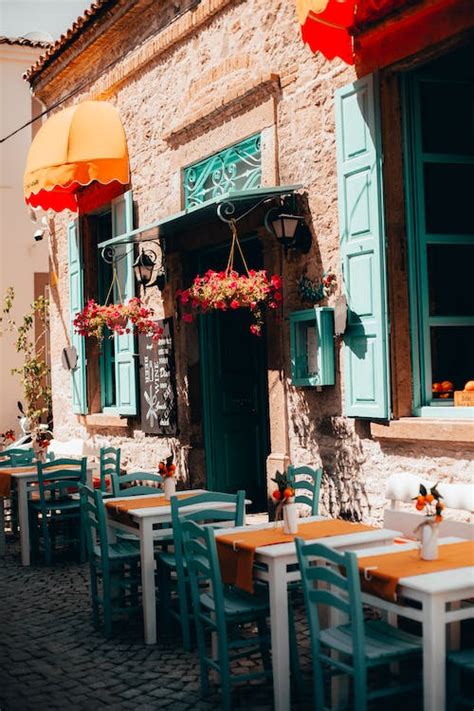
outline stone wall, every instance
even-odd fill
[[[137,225],[143,225],[177,212],[182,206],[180,169],[258,131],[262,132],[263,185],[303,183],[307,200],[307,218],[314,236],[310,254],[285,260],[267,235],[261,237],[267,263],[283,272],[285,314],[302,306],[296,292],[296,281],[304,269],[310,278],[318,278],[331,266],[339,274],[334,91],[356,78],[353,68],[311,53],[301,41],[292,2],[205,0],[196,12],[182,16],[170,28],[164,29],[170,10],[157,17],[144,0],[133,4],[133,13],[123,14],[109,28],[89,30],[88,48],[76,53],[64,70],[54,63],[36,80],[38,96],[49,103],[86,81],[91,82],[73,100],[104,96],[116,105],[124,124],[128,143]],[[271,396],[273,469],[285,460],[325,467],[323,508],[333,514],[381,521],[384,481],[393,472],[409,471],[440,480],[473,481],[473,448],[439,444],[436,448],[419,442],[379,442],[372,438],[369,424],[343,418],[343,375],[340,368],[340,343],[335,386],[321,390],[294,388],[289,381],[289,329],[270,324],[268,337]],[[124,464],[131,470],[155,466],[159,458],[172,451],[177,455],[182,476],[197,484],[203,481],[203,450],[192,443],[199,437],[188,410],[188,370],[196,359],[182,325],[176,321],[178,388],[180,396],[180,440],[144,436],[136,422],[78,418],[71,411],[69,374],[61,368],[60,351],[68,343],[69,317],[66,229],[70,214],[56,217],[53,243],[59,284],[52,294],[51,335],[55,436],[60,439],[80,437],[122,446]],[[174,316],[173,290],[182,285],[180,255],[171,255],[171,281],[159,310],[169,316]],[[121,58],[118,67],[109,68],[112,58]]]

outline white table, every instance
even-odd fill
[[[127,512],[133,522],[129,524],[115,519],[108,510],[107,521],[109,532],[109,540],[113,541],[114,535],[113,530],[120,530],[138,535],[140,542],[140,554],[143,610],[144,618],[144,635],[146,644],[155,644],[157,640],[155,575],[154,541],[169,538],[171,532],[169,528],[164,529],[159,527],[171,523],[171,505],[132,509]],[[178,491],[176,495],[187,494],[196,495],[206,493],[204,489]],[[230,504],[215,502],[211,507],[216,508],[227,509],[232,508]],[[209,503],[189,507],[188,511],[195,511],[201,508],[208,509]],[[158,489],[157,493],[136,497],[141,499],[146,498],[155,498],[162,495]],[[127,498],[125,496],[107,499],[107,504],[116,501],[122,501]],[[129,497],[130,502],[133,497]]]
[[[298,561],[294,542],[258,547],[255,552],[255,563],[266,566],[265,570],[259,566],[254,569],[254,578],[266,581],[269,587],[271,640],[274,695],[274,711],[290,711],[290,697],[289,670],[290,666],[289,645],[288,596],[287,587],[289,582],[300,579],[300,570],[288,570],[289,566],[295,566]],[[325,545],[342,550],[352,550],[371,547],[378,544],[391,543],[400,532],[386,529],[376,529],[372,531],[365,531],[316,539]],[[275,523],[222,530],[219,534],[231,533],[275,527]],[[300,521],[300,523],[328,520],[321,516],[313,516]]]
[[[474,619],[474,604],[462,606],[458,603],[474,598],[474,560],[473,566],[402,578],[399,580],[398,599],[414,600],[421,604],[421,610],[409,606],[390,602],[363,592],[363,600],[370,605],[391,613],[421,622],[423,629],[423,671],[424,711],[446,711],[446,625],[466,619]],[[358,557],[388,554],[417,548],[417,543],[408,543],[357,551]],[[452,537],[440,539],[439,544],[458,542],[462,539]]]
[[[13,480],[15,480],[17,488],[18,512],[20,531],[21,561],[23,566],[30,566],[30,539],[29,526],[28,503],[28,489],[30,484],[38,481],[36,466],[27,466],[8,468],[2,468],[2,471],[10,471]],[[87,485],[92,486],[93,474],[93,468],[88,468],[86,474]],[[47,471],[54,471],[54,469],[50,469]]]

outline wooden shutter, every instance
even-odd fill
[[[75,316],[84,306],[84,271],[82,259],[82,251],[80,239],[79,222],[77,219],[68,224],[67,232],[68,236],[69,289],[70,301],[70,332],[71,344],[77,350],[77,365],[71,372],[73,413],[87,414],[87,407],[86,367],[85,346],[85,338],[74,333],[73,321]]]
[[[115,370],[116,392],[116,405],[118,414],[132,416],[137,414],[137,390],[135,352],[135,336],[131,333],[122,335],[115,335]],[[134,244],[116,245],[116,257],[115,264],[119,285],[115,284],[114,291],[114,300],[126,302],[135,295],[135,284],[133,267],[134,257]],[[129,191],[112,201],[112,236],[127,235],[133,230],[133,206],[132,191]]]
[[[381,139],[376,90],[373,74],[336,91],[336,121],[340,239],[344,284],[349,309],[347,327],[344,339],[345,415],[367,418],[389,418],[389,399],[388,332],[385,273],[385,244],[383,215],[381,158]]]

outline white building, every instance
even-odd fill
[[[46,290],[48,280],[48,241],[46,236],[42,241],[35,241],[34,234],[42,225],[33,223],[23,199],[23,174],[27,154],[32,138],[41,124],[39,120],[0,144],[0,302],[3,307],[3,297],[7,288],[13,286],[16,294],[14,312],[15,317],[21,319],[34,299]],[[31,97],[28,85],[23,81],[22,74],[34,62],[49,43],[37,37],[36,33],[30,37],[12,38],[0,36],[0,137],[3,138],[27,122],[41,111],[41,104]],[[11,376],[11,369],[23,362],[15,350],[11,335],[2,334],[0,338],[0,433],[13,427],[18,433],[17,416],[17,401],[22,399],[22,391],[18,376]]]

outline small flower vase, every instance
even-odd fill
[[[166,476],[163,485],[164,497],[169,500],[176,492],[176,484],[174,476]]]
[[[438,547],[439,525],[434,522],[434,518],[429,518],[425,523],[421,525],[421,551],[420,555],[423,560],[436,560],[438,557]]]
[[[296,534],[298,529],[298,513],[296,504],[294,503],[294,499],[288,499],[288,501],[283,507],[283,532],[286,534]]]

